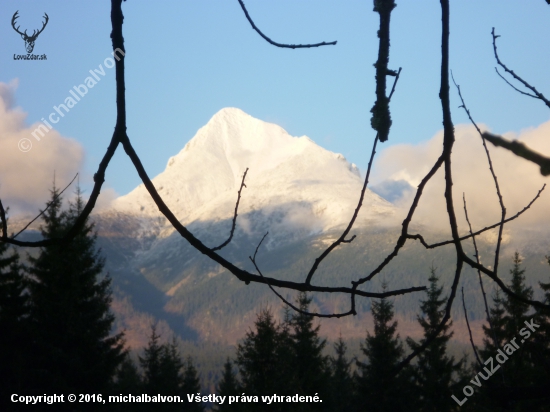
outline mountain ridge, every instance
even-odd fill
[[[208,247],[219,245],[229,234],[238,190],[244,170],[250,167],[240,204],[236,230],[232,242],[218,253],[239,267],[255,273],[249,259],[262,237],[270,231],[258,253],[258,262],[264,275],[301,282],[315,260],[330,243],[339,236],[355,210],[362,184],[358,169],[341,155],[324,150],[307,137],[292,137],[280,127],[254,118],[235,108],[219,111],[179,153],[168,160],[166,170],[153,179],[156,188],[184,225]],[[279,304],[267,285],[245,285],[233,275],[201,254],[167,224],[166,219],[159,213],[146,190],[141,185],[129,194],[116,200],[113,208],[92,214],[98,231],[98,242],[106,259],[106,269],[112,277],[115,296],[113,308],[117,317],[118,330],[126,329],[133,342],[147,341],[148,323],[155,319],[163,322],[164,328],[187,340],[198,342],[226,340],[235,343],[253,322],[260,307]],[[369,273],[391,252],[401,231],[395,220],[397,208],[367,189],[363,208],[350,235],[358,235],[354,242],[337,247],[322,263],[313,280],[316,285],[345,286]],[[436,266],[447,295],[455,267],[452,246],[426,251],[418,242],[408,241],[399,254],[374,280],[362,286],[364,290],[381,291],[381,280],[387,280],[391,289],[426,285],[430,266]],[[357,309],[360,316],[339,321],[323,321],[323,335],[336,337],[337,327],[348,337],[357,338],[364,335],[371,299],[357,299]],[[461,282],[467,292],[470,321],[484,322],[483,306],[476,274],[466,267]],[[544,245],[537,245],[534,236],[528,233],[527,264],[534,271],[530,281],[545,280],[547,265],[544,259]],[[396,312],[405,327],[414,326],[421,292],[395,298]],[[312,305],[325,313],[349,310],[349,297],[317,293]],[[478,237],[480,256],[490,256],[494,251],[494,241],[486,235]],[[502,248],[501,273],[505,274],[513,251],[511,242],[507,239]],[[447,240],[450,236],[415,227],[429,240]],[[453,319],[461,319],[461,309],[456,300],[452,313]],[[280,289],[281,293],[293,300],[293,291]],[[463,246],[472,254],[471,245],[466,241]]]
[[[166,169],[152,180],[162,198],[184,225],[202,221],[219,221],[232,217],[239,187],[245,169],[249,169],[240,205],[239,215],[261,211],[267,217],[282,214],[284,220],[296,225],[306,225],[314,232],[320,232],[344,225],[350,220],[357,203],[362,184],[359,171],[355,165],[350,163],[340,154],[333,153],[319,146],[306,136],[292,137],[280,126],[258,120],[236,108],[224,108],[217,113],[196,134],[179,153],[168,160]],[[144,186],[140,185],[127,195],[117,198],[113,203],[112,211],[141,216],[154,217],[161,216]],[[393,215],[396,211],[393,205],[367,189],[364,202],[366,211],[361,213],[357,225],[364,225],[366,221],[379,220]],[[239,220],[241,230],[249,230],[251,225],[244,219]],[[174,230],[166,226],[164,235],[168,235]]]

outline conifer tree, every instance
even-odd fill
[[[506,314],[504,307],[504,298],[499,288],[496,290],[493,297],[493,303],[489,311],[490,321],[490,325],[483,325],[482,327],[484,332],[483,347],[479,352],[482,362],[496,355],[501,348],[507,343],[506,324],[505,318]],[[502,402],[487,392],[487,387],[483,387],[480,391],[480,395],[470,402],[486,408],[496,407]],[[495,374],[495,376],[488,382],[486,386],[508,386],[509,376],[508,371],[501,367]],[[485,375],[488,379],[490,374],[480,368],[479,365],[472,365],[473,369],[481,372],[482,380]]]
[[[285,305],[283,321],[278,326],[277,358],[279,359],[278,378],[277,378],[281,383],[281,394],[296,394],[296,389],[298,384],[295,363],[296,354],[293,340],[291,335],[292,333],[292,321],[293,315],[289,307]]]
[[[482,392],[486,395],[480,398],[479,403],[487,407],[501,407],[522,410],[545,410],[547,401],[528,400],[529,396],[524,396],[529,390],[520,389],[521,395],[517,398],[517,390],[511,390],[504,396],[494,396],[506,388],[535,388],[549,381],[550,368],[546,357],[548,344],[544,338],[544,331],[537,329],[543,322],[543,310],[532,314],[528,305],[508,295],[497,292],[494,298],[493,307],[490,312],[492,328],[484,327],[485,336],[483,349],[481,353],[483,359],[499,356],[504,361],[499,370],[497,377],[491,379],[486,388]],[[526,285],[525,269],[521,267],[522,259],[516,250],[513,259],[513,266],[510,271],[511,279],[507,287],[516,294],[527,299],[533,299],[533,289]],[[533,331],[526,327],[526,322],[532,324],[532,320],[538,327]],[[519,334],[522,329],[528,332],[530,336]],[[493,342],[496,337],[497,345]],[[543,289],[545,284],[540,284]]]
[[[331,410],[352,411],[354,406],[353,399],[353,382],[351,374],[351,363],[346,356],[347,346],[340,335],[334,345],[336,356],[330,359],[331,366],[330,389],[331,399],[330,397]]]
[[[372,302],[372,312],[374,320],[374,334],[367,333],[367,337],[361,349],[366,358],[366,362],[356,362],[359,370],[355,378],[356,382],[356,408],[360,411],[387,412],[414,411],[415,406],[410,372],[410,368],[406,368],[395,376],[395,369],[405,353],[397,333],[397,321],[394,321],[393,303],[385,298]],[[382,289],[386,290],[387,286],[384,284]]]
[[[505,317],[505,329],[508,336],[516,335],[520,329],[524,327],[524,322],[532,317],[532,315],[527,315],[530,309],[529,305],[507,295],[503,302],[503,306],[507,314]],[[512,291],[518,295],[531,300],[533,299],[533,291],[532,287],[526,285],[525,273],[526,269],[522,269],[521,266],[522,260],[519,255],[519,252],[516,251],[513,259],[513,267],[510,271],[511,275],[511,280],[509,287]]]
[[[195,402],[188,403],[187,394],[191,394],[195,395],[200,392],[200,382],[197,371],[194,366],[191,358],[189,356],[185,363],[182,361],[175,336],[170,343],[160,344],[160,336],[156,331],[156,324],[151,325],[151,333],[147,347],[144,350],[143,356],[138,358],[144,372],[143,385],[143,392],[151,395],[179,396],[187,406],[183,410],[192,412],[199,411],[204,411],[204,404]],[[162,411],[178,411],[183,409],[181,403],[162,403],[157,406],[155,410]]]
[[[328,357],[322,354],[326,344],[326,340],[319,338],[319,333],[320,325],[313,327],[313,317],[305,314],[308,310],[312,299],[308,297],[306,293],[301,292],[297,300],[298,307],[301,311],[293,314],[290,320],[291,331],[290,336],[292,341],[294,373],[295,377],[295,392],[301,395],[309,395],[313,396],[317,393],[320,398],[325,400],[324,405],[313,405],[303,404],[301,410],[311,410],[312,406],[316,410],[324,410],[329,404],[329,366]]]
[[[163,388],[164,380],[162,374],[163,369],[162,367],[164,351],[164,346],[160,342],[160,335],[157,334],[156,327],[156,323],[151,326],[151,333],[147,346],[144,350],[143,357],[139,356],[139,361],[143,371],[143,390],[147,393],[156,393],[165,394]]]
[[[188,356],[185,363],[184,368],[182,387],[182,391],[184,396],[187,400],[187,394],[191,394],[196,395],[201,393],[201,389],[199,376],[197,371],[190,356]],[[203,412],[205,408],[203,403],[192,401],[194,402],[189,403],[185,410],[189,412]]]
[[[178,348],[176,339],[174,335],[171,342],[163,345],[163,348],[160,362],[162,390],[167,394],[184,396],[190,392],[185,392],[186,389],[185,384],[185,379],[183,371],[184,364],[181,358]]]
[[[28,316],[29,316],[29,299],[26,291],[27,281],[23,274],[17,252],[9,249],[7,243],[0,243],[0,399],[0,408],[9,406],[9,395],[13,393],[22,393],[28,390],[27,380],[28,378],[31,348],[31,340]]]
[[[485,337],[485,345],[481,353],[484,359],[497,355],[498,350],[503,350],[505,345],[515,338],[520,339],[519,331],[526,326],[524,322],[531,319],[535,314],[528,315],[530,306],[508,295],[503,295],[497,291],[493,303],[493,307],[490,312],[491,316],[492,329],[484,327]],[[505,379],[504,384],[513,377],[513,381],[519,381],[526,385],[531,384],[535,366],[533,360],[533,352],[531,342],[527,339],[520,347],[517,354],[509,358],[501,369]],[[515,293],[527,299],[533,299],[533,289],[525,284],[525,269],[521,268],[522,259],[516,251],[513,258],[513,266],[510,271],[511,277],[510,284],[506,285]],[[495,346],[493,336],[496,337],[498,345]]]
[[[483,341],[484,347],[480,352],[483,358],[486,359],[496,353],[498,349],[502,347],[506,340],[505,319],[506,312],[504,308],[504,301],[500,289],[497,289],[493,297],[493,305],[489,310],[489,314],[491,321],[491,326],[482,325],[485,336]]]
[[[137,394],[142,388],[142,379],[136,366],[128,354],[127,355],[120,364],[116,374],[115,384],[113,390],[113,394],[117,395],[122,394]]]
[[[224,367],[221,379],[220,380],[217,385],[216,391],[217,395],[226,397],[233,396],[237,396],[241,394],[240,385],[238,381],[235,373],[233,370],[233,364],[229,358],[228,358],[224,364]],[[237,412],[242,409],[240,404],[235,404],[229,405],[227,398],[224,403],[216,406],[215,410],[218,412],[223,412],[230,411]]]
[[[535,335],[534,340],[537,346],[535,350],[536,356],[535,363],[540,366],[541,369],[540,374],[540,380],[550,380],[550,310],[546,309],[538,309],[536,318],[539,325],[540,323],[540,328]],[[544,303],[550,306],[550,281],[547,283],[539,282],[539,285],[544,294]],[[549,265],[550,265],[550,256],[545,256]]]
[[[276,324],[270,309],[264,309],[258,314],[255,324],[255,328],[247,333],[243,342],[238,345],[237,350],[236,363],[240,372],[241,382],[243,392],[257,396],[268,395],[286,395],[295,394],[294,377],[288,373],[292,367],[292,351],[287,327]],[[248,403],[244,405],[244,410],[251,411],[262,411],[265,405]],[[288,411],[288,405],[280,403],[272,405],[270,410]]]
[[[111,293],[111,278],[102,275],[104,261],[95,245],[96,236],[93,232],[93,224],[86,221],[74,239],[67,244],[55,244],[42,248],[38,257],[29,256],[30,266],[28,270],[30,277],[29,288],[32,300],[31,315],[36,342],[38,380],[36,390],[41,393],[100,393],[106,391],[118,366],[124,357],[122,334],[110,336],[114,318],[110,311]],[[50,206],[43,215],[44,226],[40,229],[44,238],[59,238],[67,231],[83,208],[81,193],[77,190],[76,202],[70,204],[68,212],[61,211],[61,198],[55,184],[51,192]]]
[[[536,323],[539,327],[533,335],[528,340],[528,347],[532,354],[532,360],[535,367],[533,379],[534,385],[541,385],[541,390],[536,392],[546,393],[548,396],[550,385],[550,310],[543,308],[538,308],[534,317]],[[544,295],[544,303],[550,306],[550,282],[547,283],[539,282],[539,285]],[[541,407],[540,409],[532,408],[534,410],[544,410],[549,399],[545,399],[536,403]],[[546,256],[548,264],[550,264],[550,256]]]
[[[419,354],[414,370],[414,375],[420,398],[420,411],[433,412],[442,412],[454,410],[455,406],[450,400],[455,391],[462,388],[459,383],[463,378],[464,359],[456,362],[454,358],[446,353],[447,345],[454,333],[450,330],[453,321],[449,321],[440,333],[424,351]],[[422,315],[418,315],[417,319],[424,332],[424,336],[418,343],[407,337],[407,343],[413,350],[420,346],[434,333],[444,316],[444,305],[448,298],[441,296],[443,288],[438,286],[438,278],[435,273],[436,269],[432,268],[426,300],[421,301]]]
[[[142,393],[143,385],[141,376],[135,364],[127,353],[117,370],[114,383],[110,395],[132,395],[136,396]],[[143,410],[143,406],[138,403],[112,403],[105,409],[115,412],[139,412]]]

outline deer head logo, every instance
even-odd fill
[[[47,24],[49,19],[48,14],[44,13],[45,22],[44,20],[43,27],[39,30],[34,30],[31,36],[27,35],[27,29],[25,32],[21,32],[19,29],[20,26],[16,27],[15,24],[18,17],[18,11],[16,11],[12,18],[12,26],[17,33],[19,33],[25,42],[25,46],[28,53],[32,53],[34,48],[35,42],[39,34],[43,31]]]

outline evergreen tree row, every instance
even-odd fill
[[[0,243],[0,410],[20,410],[26,407],[9,401],[11,394],[28,395],[61,394],[83,394],[106,393],[110,388],[114,374],[125,354],[123,334],[111,335],[114,317],[110,311],[111,295],[111,279],[103,274],[104,261],[95,245],[96,237],[91,223],[86,221],[72,242],[41,247],[37,256],[28,256],[29,265],[25,266],[20,263],[20,256],[14,251],[8,251],[6,243]],[[68,210],[62,210],[62,199],[54,184],[49,202],[43,214],[42,236],[46,239],[62,237],[82,211],[83,205],[81,194],[78,189],[75,202],[69,204]],[[82,403],[77,410],[97,410],[97,405]],[[66,404],[56,404],[56,410],[70,410],[75,409]],[[35,410],[42,410],[46,404],[33,405]]]
[[[479,352],[482,364],[467,364],[465,358],[457,359],[447,353],[447,346],[453,335],[450,321],[434,341],[407,367],[396,375],[396,368],[406,354],[424,344],[442,320],[446,298],[433,268],[418,319],[424,335],[418,342],[408,337],[404,342],[398,336],[392,301],[385,299],[373,301],[374,332],[368,334],[361,347],[362,355],[359,359],[349,360],[345,343],[341,338],[335,343],[335,356],[324,355],[327,342],[319,337],[319,328],[306,313],[312,300],[303,292],[297,300],[301,312],[286,312],[283,322],[276,322],[268,308],[260,312],[253,327],[237,347],[235,359],[228,359],[217,387],[217,396],[271,396],[318,395],[322,403],[240,403],[213,405],[217,411],[405,411],[440,412],[461,410],[508,411],[547,411],[550,389],[550,311],[533,310],[529,305],[496,291],[484,330],[485,338]],[[96,245],[93,224],[87,221],[72,242],[44,247],[23,266],[17,252],[0,243],[0,410],[20,410],[26,407],[10,403],[10,394],[33,395],[53,394],[180,395],[184,403],[154,403],[154,410],[204,411],[208,405],[187,401],[187,395],[201,393],[199,374],[190,357],[181,358],[175,339],[162,345],[154,326],[150,339],[137,364],[133,363],[124,347],[123,334],[111,334],[114,318],[110,311],[111,279],[103,273],[104,262]],[[54,187],[43,217],[42,235],[45,239],[62,237],[83,209],[80,191],[67,210],[63,210],[60,192]],[[524,299],[533,299],[534,291],[526,283],[520,257],[516,252],[509,288]],[[121,404],[101,405],[102,410],[151,411],[151,404]],[[68,403],[56,405],[56,410],[100,410],[95,403],[80,403],[76,409]],[[550,283],[539,283],[546,302],[550,304]],[[36,411],[46,408],[43,404],[33,406]],[[491,358],[495,366],[488,370]]]
[[[405,351],[396,332],[398,322],[394,321],[393,305],[387,298],[373,302],[374,334],[369,334],[361,348],[365,361],[356,360],[356,369],[346,355],[346,345],[341,338],[335,344],[335,356],[329,357],[322,355],[326,342],[318,337],[319,326],[313,327],[313,318],[299,312],[287,317],[282,323],[276,324],[270,311],[264,310],[258,316],[255,325],[238,347],[235,362],[227,361],[218,388],[218,394],[228,396],[244,393],[262,395],[319,395],[323,403],[273,404],[269,405],[248,403],[239,405],[219,405],[217,411],[258,411],[262,410],[295,411],[450,411],[455,409],[451,399],[451,392],[463,379],[464,360],[456,361],[446,354],[446,345],[452,335],[449,324],[435,342],[420,355],[416,364],[396,375],[396,367],[403,358]],[[432,272],[427,298],[421,305],[423,313],[418,319],[425,332],[425,339],[431,334],[444,315],[441,307],[445,300],[441,295],[443,289],[437,286],[437,279]],[[305,294],[301,294],[298,301],[301,310],[306,313],[311,300]],[[413,349],[424,342],[408,339],[407,344]]]
[[[163,412],[174,411],[201,412],[205,410],[204,403],[188,402],[187,394],[195,395],[202,392],[198,373],[190,356],[183,362],[179,352],[177,342],[174,337],[170,343],[160,344],[160,337],[157,333],[155,324],[153,325],[150,338],[147,346],[143,352],[143,356],[139,356],[139,364],[141,372],[128,355],[124,360],[115,377],[112,394],[122,396],[131,394],[135,396],[146,394],[150,396],[162,395],[167,396],[180,396],[181,403],[154,403],[154,410]],[[121,403],[110,406],[113,411],[148,411],[152,410],[151,404],[143,403]]]
[[[550,397],[550,312],[541,310],[534,312],[525,304],[496,292],[490,312],[490,326],[484,327],[485,336],[484,347],[479,350],[483,363],[503,350],[507,351],[508,359],[494,376],[485,372],[480,387],[471,383],[483,368],[477,363],[468,364],[466,358],[456,359],[447,352],[447,346],[452,336],[452,321],[448,322],[433,342],[407,367],[396,375],[395,370],[404,357],[406,350],[397,332],[397,323],[394,319],[393,303],[387,299],[373,301],[374,334],[368,334],[361,348],[364,358],[351,361],[346,355],[346,345],[341,338],[335,344],[335,356],[325,357],[322,352],[327,343],[318,336],[319,326],[314,327],[312,318],[301,313],[287,314],[283,322],[276,323],[270,310],[263,310],[258,316],[253,330],[249,331],[237,349],[236,359],[226,361],[216,393],[225,396],[246,394],[265,395],[319,395],[324,403],[278,404],[247,403],[217,406],[216,411],[350,411],[385,412],[414,411],[424,412],[477,411],[547,411]],[[446,300],[434,269],[432,269],[426,296],[420,303],[421,314],[416,317],[423,331],[423,337],[418,342],[408,337],[405,341],[409,352],[424,344],[435,331],[444,316]],[[518,295],[529,299],[533,298],[533,290],[526,285],[520,257],[516,252],[509,288]],[[526,322],[536,322],[536,330],[514,354],[506,344],[516,337],[526,336]],[[298,301],[301,310],[307,312],[311,301],[305,294],[301,294]],[[546,302],[550,304],[550,284],[540,283]],[[475,388],[469,397],[470,389],[463,390],[467,386]],[[466,402],[459,404],[466,397]]]
[[[318,396],[323,402],[315,403],[286,403],[274,402],[269,405],[264,403],[219,404],[216,410],[253,411],[267,410],[282,411],[332,411],[336,407],[338,394],[331,385],[334,381],[336,366],[329,357],[323,354],[327,342],[318,335],[320,326],[314,326],[312,317],[300,312],[291,315],[286,311],[284,322],[276,323],[270,310],[265,309],[260,312],[255,323],[255,329],[248,332],[242,343],[238,344],[235,364],[238,370],[238,377],[229,358],[224,367],[222,378],[218,385],[218,394],[222,396],[234,396],[244,394],[260,396],[290,396],[299,395]],[[344,380],[340,385],[345,391],[348,386],[349,363],[345,358],[345,345],[340,341],[342,356],[337,367],[344,372],[339,374]],[[307,312],[311,299],[302,292],[297,303],[302,312]]]
[[[549,411],[550,405],[550,312],[542,309],[534,310],[528,305],[497,290],[493,297],[493,304],[489,311],[489,322],[484,328],[483,348],[479,352],[485,365],[474,364],[468,385],[475,389],[475,394],[468,398],[464,395],[468,390],[456,393],[460,401],[467,399],[463,407],[469,410],[512,411]],[[514,293],[526,299],[534,299],[534,289],[526,284],[525,269],[521,267],[522,261],[517,251],[513,259],[513,266],[511,270],[511,280],[508,286]],[[538,283],[544,295],[544,302],[550,305],[550,283]],[[550,265],[550,257],[546,258]]]

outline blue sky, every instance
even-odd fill
[[[244,3],[258,26],[274,40],[291,44],[338,40],[338,45],[304,50],[279,49],[268,44],[252,30],[236,0],[162,1],[129,0],[123,4],[126,59],[128,133],[151,178],[164,170],[168,158],[179,152],[190,138],[220,109],[230,106],[239,108],[257,118],[279,124],[294,136],[306,135],[325,148],[341,154],[365,170],[374,134],[370,126],[370,110],[374,101],[374,68],[378,47],[378,15],[372,11],[372,1],[298,0],[248,0]],[[497,133],[516,132],[548,122],[548,108],[536,100],[515,93],[496,75],[490,35],[492,26],[502,37],[498,40],[501,58],[543,92],[548,89],[550,8],[544,0],[451,1],[451,67],[475,119]],[[69,90],[89,77],[89,70],[98,69],[110,55],[110,1],[3,0],[0,4],[0,82],[8,83],[18,78],[14,104],[27,114],[25,122],[28,127],[47,115],[69,95]],[[380,146],[379,153],[395,144],[417,144],[433,137],[441,128],[439,92],[440,10],[439,1],[399,1],[392,15],[390,69],[404,68],[391,106],[393,125],[389,141]],[[55,127],[60,135],[74,139],[83,147],[82,186],[90,188],[91,177],[109,142],[115,123],[115,98],[114,69],[105,68],[105,75]],[[120,148],[108,169],[106,185],[122,195],[140,184],[138,176]],[[49,15],[49,24],[37,39],[34,54],[47,54],[47,61],[14,61],[13,54],[25,54],[24,42],[9,24],[16,9],[19,13],[18,25],[31,31],[40,27],[44,11]],[[454,88],[451,93],[454,124],[467,123]],[[46,136],[32,147],[35,156],[56,142]],[[11,155],[3,149],[0,160]]]

